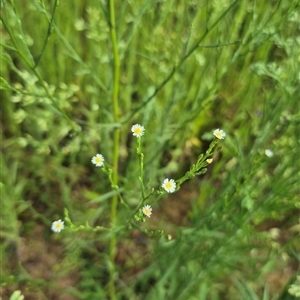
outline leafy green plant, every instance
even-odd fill
[[[187,1],[115,1],[65,2],[49,1],[1,2],[1,109],[2,113],[1,204],[1,258],[4,262],[1,283],[8,298],[15,289],[24,290],[25,297],[59,297],[67,293],[78,299],[116,298],[121,299],[230,299],[258,298],[275,299],[295,272],[299,260],[297,243],[299,182],[298,158],[299,140],[298,85],[299,5],[298,1],[248,1],[244,0],[211,2]],[[227,134],[220,153],[211,142],[211,129],[223,127]],[[48,259],[29,256],[35,250],[25,248],[32,241],[43,243],[50,253]],[[176,192],[165,199],[161,185],[166,178],[176,178]],[[67,233],[50,234],[51,222],[61,219],[64,210]],[[145,134],[136,146],[129,128],[136,123],[144,124]],[[102,168],[93,168],[90,158],[101,152],[106,161]],[[282,282],[270,280],[287,265],[289,270]],[[150,219],[141,210],[148,204],[153,209]],[[67,285],[62,288],[56,278]],[[43,271],[43,264],[50,272]]]

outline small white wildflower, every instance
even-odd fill
[[[59,233],[62,230],[64,229],[64,222],[60,219],[57,221],[55,221],[53,222],[51,227],[52,231],[57,232],[55,233]]]
[[[104,155],[99,154],[95,154],[97,155],[93,157],[91,161],[92,163],[96,165],[96,167],[101,167],[103,164],[105,160],[103,156]]]
[[[265,155],[270,158],[271,157],[275,156],[274,155],[273,151],[269,149],[266,149],[265,151]]]
[[[213,160],[211,157],[210,159],[206,159],[206,161],[209,165],[210,164],[214,161]]]
[[[226,135],[226,134],[223,130],[217,129],[213,131],[214,136],[218,138],[219,139],[224,139]]]
[[[169,180],[167,177],[163,182],[162,186],[168,193],[172,193],[175,192],[176,186],[176,184],[174,180],[172,179]]]
[[[150,217],[152,213],[152,207],[149,205],[147,205],[143,207],[142,210],[145,216],[146,215],[148,217]]]
[[[132,126],[131,131],[133,132],[133,136],[140,137],[144,135],[145,128],[142,126],[138,124],[136,124]]]

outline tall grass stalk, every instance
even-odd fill
[[[115,19],[114,0],[108,1],[110,28],[110,34],[113,51],[113,92],[112,96],[113,108],[113,112],[114,122],[118,124],[119,118],[119,108],[118,104],[119,90],[120,65],[120,61],[118,51],[117,39]],[[115,271],[114,268],[114,261],[116,253],[116,236],[112,234],[110,241],[110,247],[109,254],[111,263],[110,268],[109,294],[111,299],[116,299],[115,293],[114,278]],[[119,151],[119,147],[120,129],[115,127],[114,132],[113,161],[113,182],[117,188],[118,182],[118,173]],[[111,205],[111,222],[113,227],[116,221],[116,217],[118,201],[118,194],[114,194]]]

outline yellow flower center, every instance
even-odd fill
[[[136,128],[135,131],[136,134],[141,134],[141,129],[140,128]]]
[[[173,183],[170,182],[166,183],[166,187],[167,189],[171,189],[172,188],[172,184]]]
[[[97,157],[96,160],[97,163],[101,163],[101,158],[99,157]]]
[[[217,132],[216,135],[218,138],[222,137],[222,133],[221,132]]]

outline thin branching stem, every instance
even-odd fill
[[[44,53],[49,40],[51,35],[53,31],[53,25],[55,13],[57,8],[59,4],[59,1],[57,0],[55,0],[53,10],[53,14],[52,12],[51,19],[47,21],[49,22],[48,28],[47,35],[44,42],[42,49],[35,63],[35,65],[34,67],[36,68],[41,60],[42,57]],[[46,17],[47,15],[45,11]]]

